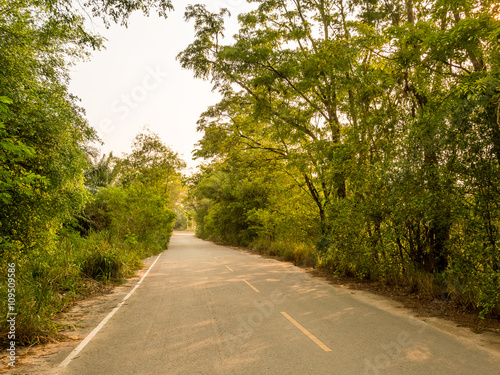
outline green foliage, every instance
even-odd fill
[[[108,25],[110,20],[125,24],[131,13],[137,10],[147,13],[154,6],[163,17],[172,6],[169,0],[111,1],[89,0],[74,8],[67,0],[22,1],[0,0],[0,9],[0,99],[0,232],[1,238],[0,253],[15,252],[29,253],[53,240],[58,229],[86,204],[89,197],[85,188],[83,172],[87,165],[89,151],[88,144],[97,140],[94,130],[88,125],[78,104],[78,99],[68,92],[68,67],[76,61],[87,57],[91,51],[102,47],[103,38],[86,29],[85,18],[91,13],[102,18]]]
[[[121,160],[109,157],[95,158],[97,162],[90,167],[86,174],[89,178],[86,186],[95,194],[80,217],[87,226],[86,230],[80,229],[82,236],[69,225],[50,235],[44,247],[36,246],[29,253],[21,254],[14,251],[4,258],[1,266],[5,269],[7,262],[16,262],[16,308],[19,313],[16,319],[16,330],[19,344],[30,344],[44,341],[57,333],[57,327],[53,322],[55,315],[68,307],[77,300],[103,288],[107,284],[118,282],[142,266],[141,260],[166,249],[171,235],[175,217],[173,209],[181,187],[179,170],[184,163],[162,143],[156,135],[148,133],[137,135],[133,154]],[[2,301],[0,313],[6,315],[7,303]],[[125,173],[119,173],[116,164],[126,165]],[[8,327],[5,320],[0,327],[0,332],[7,332]],[[6,279],[0,279],[0,290],[6,289]],[[155,146],[150,148],[152,138]]]
[[[118,23],[126,27],[131,14],[136,11],[141,11],[144,15],[149,15],[151,10],[155,7],[159,16],[166,18],[169,11],[173,10],[173,6],[170,0],[137,0],[133,1],[123,0],[86,0],[83,4],[86,9],[90,10],[93,16],[101,18],[108,27],[111,22]],[[60,0],[46,0],[53,6],[60,6],[64,4],[64,2]]]
[[[36,3],[20,1],[1,1],[0,12],[5,16],[0,19],[0,69],[2,73],[0,80],[1,110],[1,126],[0,171],[2,204],[0,208],[0,232],[2,236],[1,254],[17,252],[28,253],[50,244],[62,223],[70,218],[73,212],[83,206],[88,197],[83,185],[83,170],[86,165],[85,145],[95,139],[94,131],[88,126],[76,101],[67,91],[67,61],[84,56],[86,49],[100,45],[100,39],[82,31],[83,19],[69,17],[44,3]]]
[[[100,187],[105,187],[114,183],[117,178],[119,171],[115,164],[116,158],[114,158],[112,154],[99,156],[99,150],[95,150],[90,156],[90,165],[85,172],[85,185],[89,191],[94,195],[96,195]]]
[[[168,243],[172,231],[175,215],[173,211],[163,199],[159,197],[139,183],[124,187],[118,186],[101,189],[95,203],[99,206],[104,207],[103,217],[105,215],[108,225],[104,227],[120,238],[129,242],[133,242],[133,238],[137,241],[147,243],[155,249],[160,250],[165,249]]]
[[[233,176],[227,171],[222,170],[217,173],[206,176],[197,186],[199,198],[206,198],[211,199],[209,211],[205,213],[202,206],[200,212],[200,207],[196,207],[198,218],[198,229],[197,233],[200,237],[204,238],[208,237],[224,243],[238,245],[248,245],[255,235],[247,221],[247,216],[250,210],[257,208],[262,207],[267,199],[268,192],[262,189],[263,186],[257,181],[239,176]]]
[[[119,173],[119,184],[126,186],[136,183],[141,183],[149,189],[170,202],[177,201],[181,192],[180,170],[185,167],[185,162],[181,160],[177,154],[164,144],[157,134],[151,132],[146,129],[146,131],[137,135],[132,144],[132,152],[116,162]]]
[[[199,235],[240,244],[252,244],[293,260],[285,244],[316,242],[316,261],[336,273],[407,285],[411,290],[439,296],[443,289],[452,288],[455,299],[486,314],[499,311],[500,229],[500,126],[499,5],[493,1],[476,3],[447,1],[380,2],[360,0],[315,2],[307,0],[293,2],[258,0],[254,11],[239,16],[240,30],[231,44],[220,43],[224,12],[211,14],[203,6],[191,7],[185,18],[195,21],[195,41],[178,55],[182,65],[193,70],[196,76],[211,80],[223,99],[200,116],[198,129],[204,134],[195,155],[213,161],[193,184]],[[261,194],[262,200],[252,201],[249,191]],[[308,227],[315,230],[292,230]]]
[[[48,181],[43,177],[27,170],[22,167],[22,163],[35,156],[34,149],[27,146],[9,134],[5,127],[3,120],[9,118],[8,104],[12,104],[12,101],[6,97],[0,97],[0,162],[3,167],[0,170],[0,200],[3,204],[7,204],[11,203],[12,195],[14,193],[21,195],[32,195],[37,182],[44,184]]]
[[[108,249],[109,245],[106,241],[99,244],[100,248],[94,249],[90,248],[80,266],[81,272],[86,276],[99,281],[107,282],[113,279],[117,279],[124,276],[119,274],[123,267],[120,258],[120,253],[114,249]]]
[[[88,175],[95,177],[101,176],[90,181],[97,191],[92,202],[87,206],[83,215],[86,220],[86,224],[95,230],[109,230],[114,235],[130,243],[138,242],[147,243],[157,251],[165,248],[168,244],[176,217],[174,210],[175,206],[179,200],[182,190],[180,171],[185,165],[178,155],[165,146],[157,134],[145,132],[137,135],[133,143],[132,152],[121,159],[103,156],[97,164],[89,171]],[[99,184],[104,185],[99,188]]]
[[[138,238],[132,233],[127,237],[120,232],[124,227],[113,213],[107,212],[101,218],[104,222],[99,229],[111,227],[108,240],[91,231],[95,223],[83,220],[82,211],[93,195],[99,195],[99,189],[113,182],[116,176],[108,171],[112,158],[95,161],[91,169],[87,169],[93,154],[89,144],[98,140],[95,133],[87,122],[76,98],[68,90],[69,77],[68,68],[77,61],[88,57],[91,51],[102,48],[103,38],[86,29],[86,18],[90,14],[101,17],[107,26],[112,21],[125,24],[132,12],[139,10],[147,14],[154,6],[163,17],[172,6],[169,0],[150,0],[126,1],[88,0],[76,6],[65,0],[0,0],[0,148],[0,252],[3,270],[7,263],[15,262],[18,270],[17,306],[20,312],[16,321],[19,343],[39,342],[41,337],[57,331],[51,320],[56,313],[94,288],[88,280],[92,277],[104,282],[127,275],[128,269],[137,267],[141,258],[166,247],[171,229],[172,213],[169,206],[176,197],[176,189],[170,189],[168,199],[157,192],[148,191],[141,195],[146,206],[142,211],[128,212],[117,204],[111,208],[135,215],[132,230],[144,230],[150,216],[160,221],[154,225],[165,225],[161,230],[153,226],[153,234]],[[78,222],[75,218],[86,222],[87,227],[85,240],[72,235],[70,240],[60,234]],[[139,184],[124,193],[128,197],[138,194]],[[0,278],[0,288],[5,291],[5,278]],[[7,307],[3,300],[1,312],[5,317]],[[1,330],[5,332],[6,326],[2,323]]]

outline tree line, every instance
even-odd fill
[[[480,311],[481,315],[500,312],[499,188],[500,178],[500,6],[496,1],[414,0],[253,0],[254,10],[238,16],[239,30],[231,41],[224,37],[224,21],[229,12],[224,9],[214,14],[201,5],[187,7],[185,19],[194,23],[195,40],[177,56],[182,66],[193,71],[196,77],[211,81],[223,98],[202,114],[197,127],[203,134],[194,155],[205,160],[200,172],[191,178],[191,199],[196,215],[198,236],[233,244],[250,246],[300,262],[323,267],[335,273],[409,286],[411,290],[451,299]]]
[[[101,18],[107,26],[114,22],[126,25],[130,14],[135,11],[149,12],[154,9],[163,17],[173,7],[169,0],[149,0],[127,1],[87,0],[75,8],[73,2],[65,0],[0,0],[0,274],[0,312],[3,318],[0,324],[0,345],[7,344],[9,328],[6,318],[8,312],[16,312],[14,341],[19,345],[40,342],[56,335],[62,327],[54,322],[54,317],[77,300],[129,275],[142,265],[141,260],[166,249],[175,222],[177,202],[184,193],[180,173],[185,165],[178,155],[167,147],[157,135],[146,130],[136,136],[129,152],[121,157],[101,156],[95,145],[99,141],[93,128],[87,121],[76,97],[68,91],[69,68],[75,63],[89,57],[92,51],[103,48],[103,38],[87,28],[85,18],[90,15]],[[15,282],[14,311],[8,308],[7,269],[15,270]]]

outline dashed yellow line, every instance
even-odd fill
[[[282,315],[286,318],[300,330],[314,342],[322,349],[326,352],[329,352],[333,351],[329,348],[311,333],[285,312],[281,312]]]
[[[260,292],[260,291],[246,280],[243,280],[244,282],[256,292]]]
[[[226,268],[232,272],[233,272],[235,271],[226,265],[224,265]]]

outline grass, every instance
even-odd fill
[[[316,256],[314,250],[314,245],[281,240],[276,241],[260,240],[258,239],[252,243],[251,248],[261,254],[276,257],[281,260],[292,262],[298,266],[312,267],[316,265]]]
[[[17,314],[16,319],[16,345],[30,345],[44,342],[58,336],[57,327],[53,322],[55,315],[67,309],[77,301],[102,290],[131,276],[143,265],[141,260],[165,249],[159,244],[151,244],[124,240],[114,237],[106,231],[92,233],[84,239],[76,232],[68,232],[60,236],[53,249],[35,252],[28,257],[19,257],[16,261],[16,287],[15,306]],[[0,325],[1,338],[0,345],[6,348],[8,326],[5,318]],[[7,316],[8,308],[7,298],[2,298],[0,308],[1,316]],[[2,295],[7,295],[7,278],[1,278],[0,288]],[[2,269],[7,270],[7,264],[2,264]]]

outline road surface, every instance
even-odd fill
[[[137,288],[120,306],[83,348],[56,368],[59,374],[97,375],[158,374],[214,375],[237,374],[398,374],[441,374],[460,375],[500,374],[500,359],[497,354],[456,337],[403,313],[384,308],[359,298],[350,290],[332,286],[323,280],[315,279],[292,265],[216,245],[179,232],[172,237],[170,248],[161,255]]]

